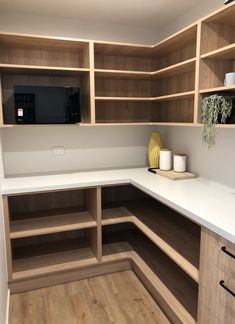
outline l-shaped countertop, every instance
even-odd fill
[[[221,236],[235,244],[235,189],[223,185],[200,177],[194,179],[180,180],[173,181],[168,179],[148,172],[146,168],[136,168],[132,169],[110,170],[59,174],[53,175],[29,176],[3,179],[1,185],[1,191],[2,195],[10,195],[66,189],[90,187],[111,185],[124,184],[131,184],[197,223],[208,228]]]

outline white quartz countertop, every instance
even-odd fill
[[[2,195],[7,195],[20,194],[32,192],[39,192],[51,190],[88,187],[130,183],[165,204],[173,208],[195,222],[210,229],[235,244],[235,189],[201,178],[173,181],[148,172],[146,168],[98,171],[63,174],[26,177],[8,178],[3,180],[1,186]]]

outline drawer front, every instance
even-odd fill
[[[222,324],[220,319],[216,318],[205,306],[202,306],[201,310],[198,317],[198,323],[201,324]]]
[[[213,263],[230,277],[235,279],[235,245],[216,234],[204,228],[203,227],[202,234],[202,257]]]
[[[201,281],[201,290],[202,296],[201,300],[203,305],[216,317],[221,320],[221,323],[231,324],[234,323],[235,315],[235,296],[231,294],[235,292],[235,278],[228,277],[225,273],[218,268],[212,263],[204,259],[203,261],[203,267]],[[230,290],[231,292],[227,291],[226,288]],[[223,284],[226,287],[222,287]]]

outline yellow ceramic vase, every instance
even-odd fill
[[[162,140],[160,132],[156,131],[154,133],[153,131],[150,139],[148,149],[148,154],[149,164],[151,168],[158,168],[159,166],[160,149],[163,147]]]

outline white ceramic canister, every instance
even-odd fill
[[[171,170],[172,166],[172,154],[171,150],[167,149],[161,149],[160,152],[160,170],[167,171]]]
[[[177,172],[185,172],[186,170],[186,162],[187,158],[185,154],[175,154],[174,157],[174,171]]]

